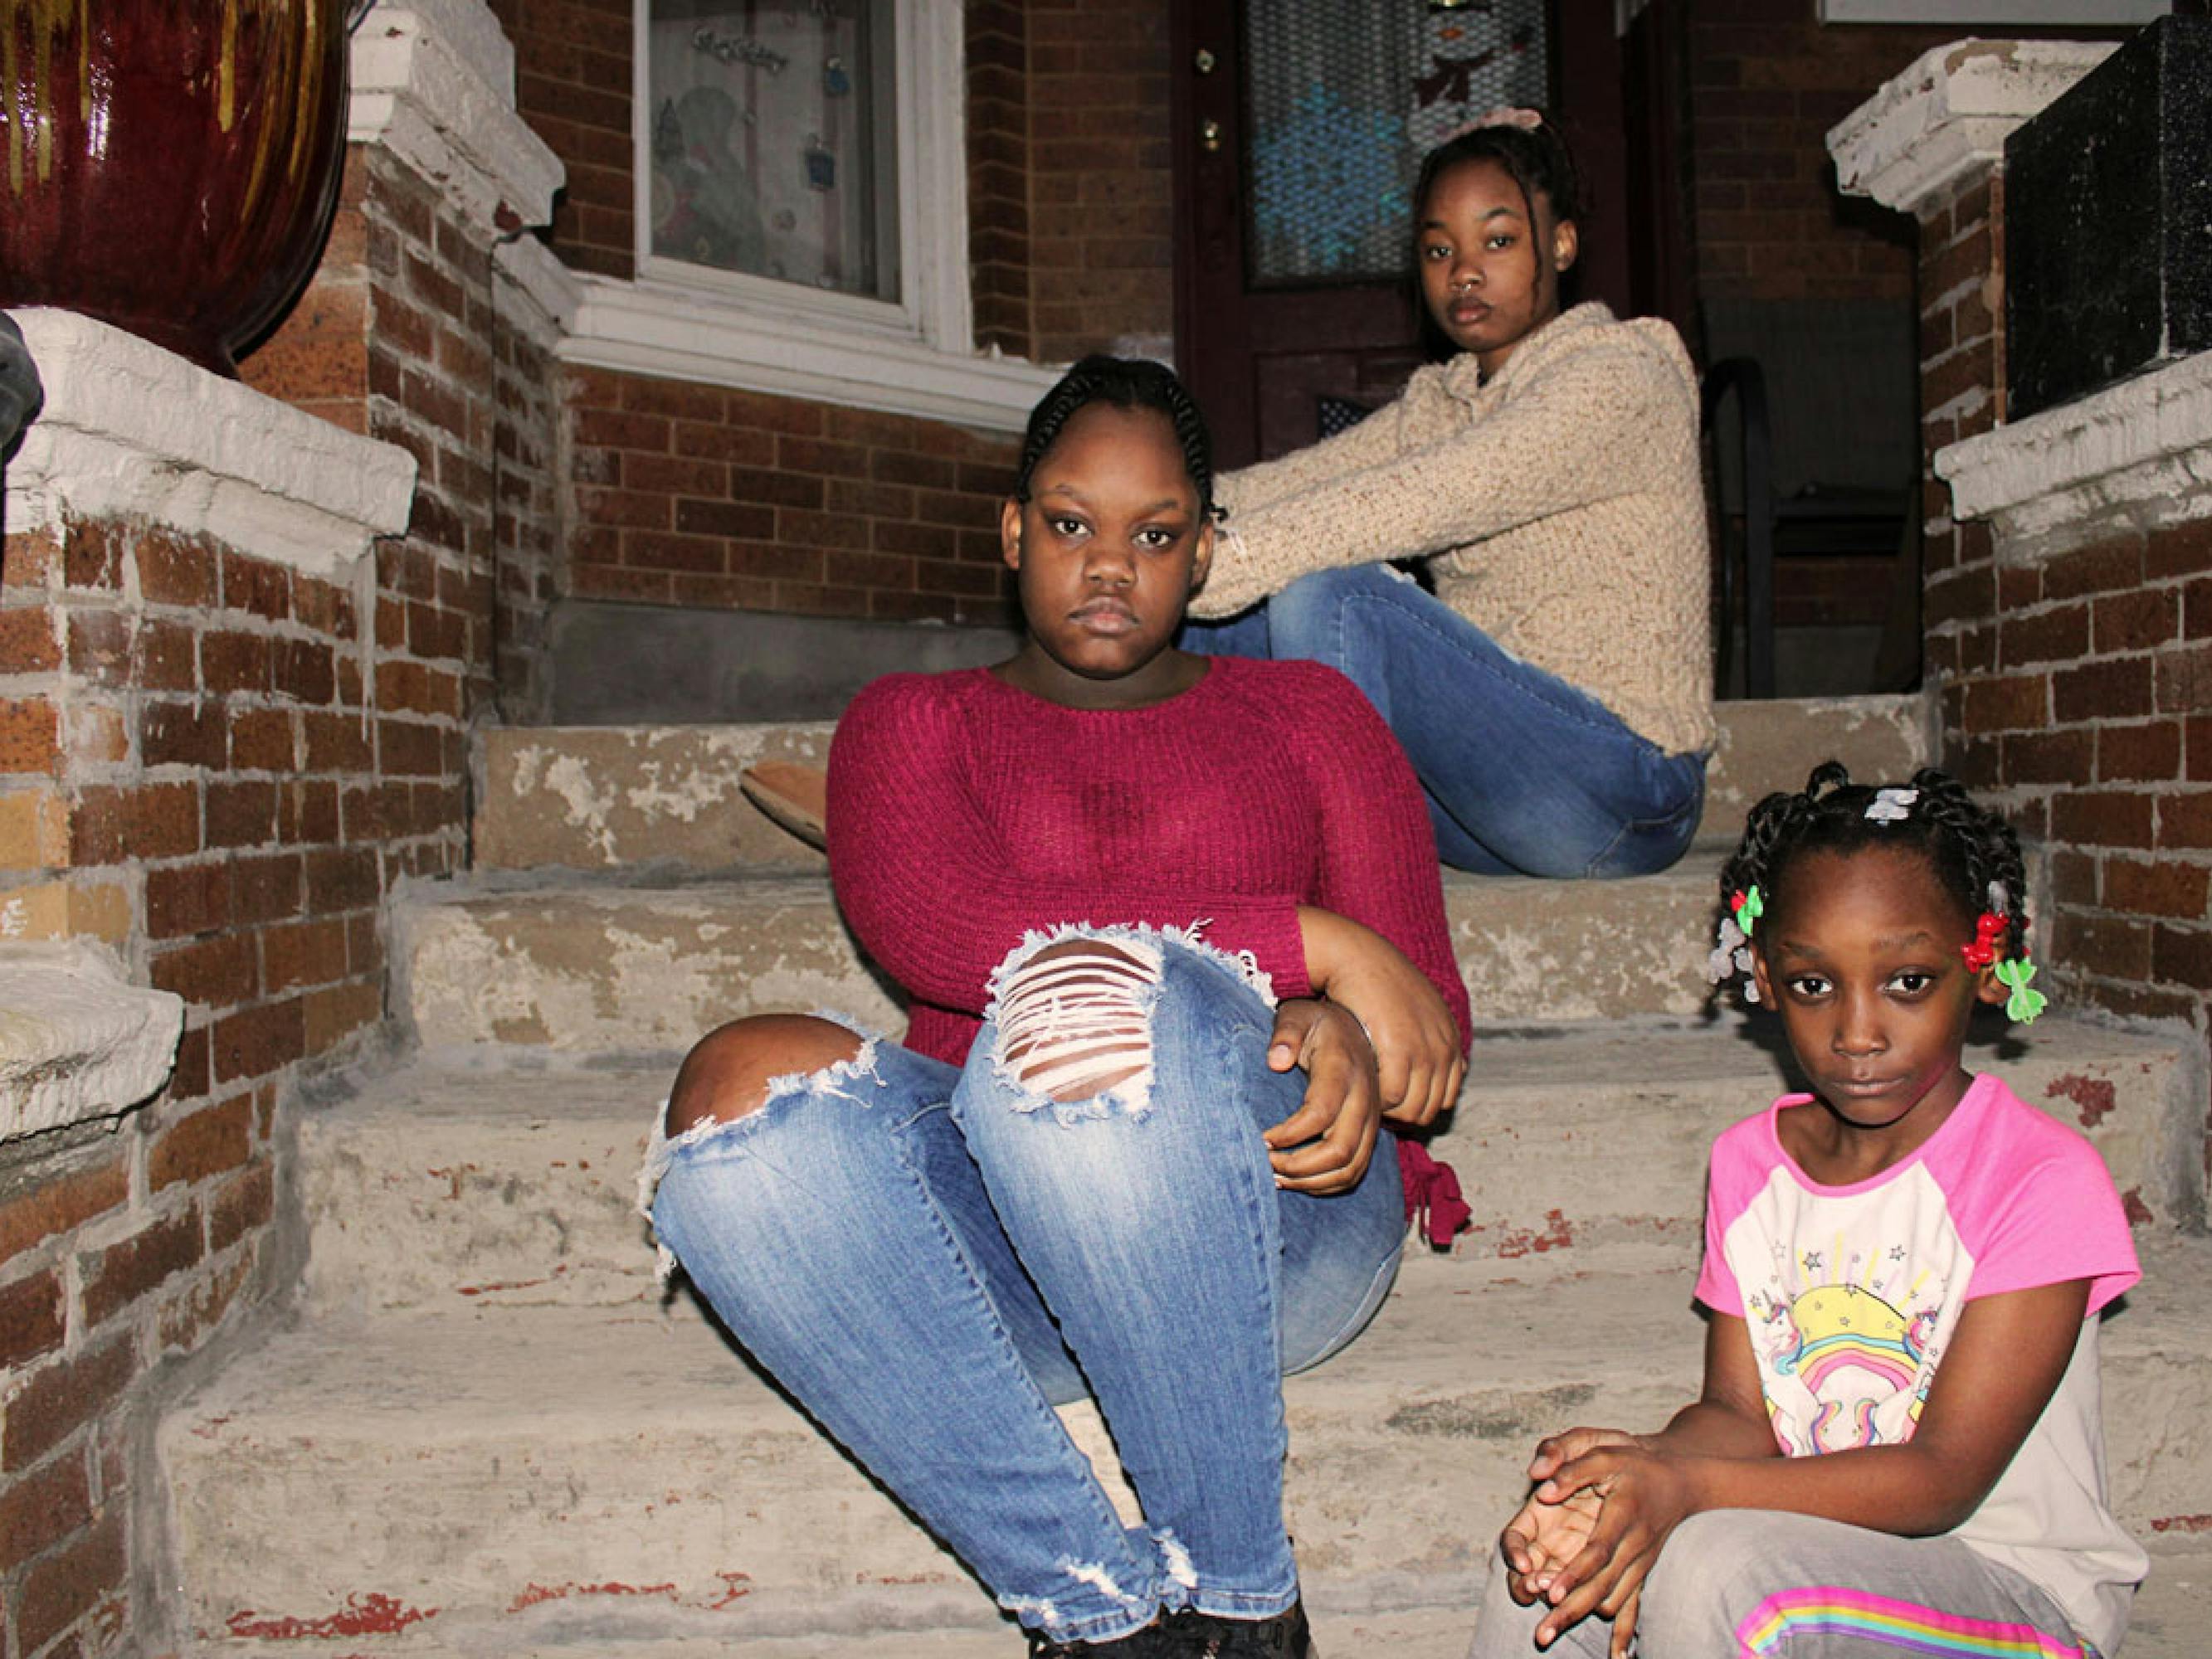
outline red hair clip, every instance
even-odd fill
[[[1978,971],[1991,965],[1998,956],[1997,941],[2005,932],[2008,925],[2004,918],[1994,913],[1984,912],[1977,921],[1975,941],[1960,946],[1962,957],[1970,969]]]

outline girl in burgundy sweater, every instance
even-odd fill
[[[1095,357],[1078,365],[1034,412],[1000,532],[1030,630],[1022,650],[996,668],[878,680],[847,712],[830,756],[830,873],[847,920],[912,1001],[903,1045],[811,1017],[757,1016],[716,1030],[686,1058],[648,1162],[659,1236],[754,1358],[980,1576],[1042,1654],[1280,1656],[1310,1651],[1282,1509],[1282,1372],[1316,1364],[1358,1333],[1389,1288],[1404,1226],[1395,1149],[1382,1122],[1422,1126],[1451,1104],[1463,1073],[1467,1004],[1444,926],[1435,849],[1418,783],[1386,727],[1348,680],[1316,664],[1192,657],[1171,644],[1214,542],[1208,438],[1186,390],[1158,365]],[[1126,1528],[1050,1406],[1095,1395],[1146,1516]]]

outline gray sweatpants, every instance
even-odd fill
[[[2055,1601],[2027,1578],[1950,1538],[1903,1538],[1824,1519],[1771,1511],[1720,1510],[1694,1516],[1672,1533],[1643,1589],[1637,1632],[1639,1659],[1862,1659],[1934,1651],[1957,1656],[2034,1656],[2034,1659],[2094,1659],[2094,1650],[2075,1636]],[[1468,1659],[1532,1659],[1542,1604],[1522,1607],[1511,1599],[1502,1560],[1496,1562]],[[1545,1653],[1579,1659],[1607,1659],[1612,1626],[1593,1616],[1563,1632]]]

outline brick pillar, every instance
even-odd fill
[[[43,309],[17,313],[48,386],[47,404],[9,466],[0,623],[0,1607],[13,1655],[139,1651],[149,1618],[130,1589],[162,1577],[130,1520],[153,1478],[135,1425],[159,1409],[177,1364],[281,1289],[293,1268],[275,1203],[284,1170],[279,1111],[302,1064],[336,1057],[382,1018],[380,847],[345,819],[343,800],[373,787],[377,718],[355,571],[367,569],[371,538],[404,524],[415,466],[404,453],[335,428],[92,320]],[[149,1064],[109,1072],[114,1040],[132,1025]]]
[[[2045,857],[2033,946],[2060,1000],[2125,1017],[2185,1021],[2201,1033],[2212,1029],[2212,356],[2189,358],[2015,422],[2005,421],[2002,137],[2100,61],[2109,46],[1975,41],[1929,53],[1831,135],[1843,183],[1919,217],[1927,532],[1926,656],[1946,764],[2003,810]]]

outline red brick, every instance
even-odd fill
[[[98,1159],[45,1176],[38,1186],[0,1205],[0,1263],[5,1263],[118,1206],[129,1197],[129,1170],[121,1151],[103,1149]]]
[[[54,708],[42,697],[22,700],[0,700],[0,773],[50,772],[58,756],[58,721]]]
[[[247,1234],[266,1225],[273,1217],[273,1169],[266,1161],[252,1164],[225,1182],[209,1208],[210,1249],[215,1252],[223,1251]]]
[[[124,551],[122,526],[104,520],[88,520],[70,525],[63,553],[62,574],[66,586],[72,588],[114,590],[120,588]]]
[[[58,1276],[49,1269],[0,1286],[0,1369],[15,1370],[61,1346],[67,1331],[62,1286]]]
[[[2144,862],[2111,857],[2104,862],[2102,895],[2105,908],[2132,914],[2202,921],[2206,912],[2209,881],[2212,881],[2212,868],[2173,859]]]
[[[174,764],[217,771],[225,766],[228,754],[227,726],[219,707],[189,702],[153,701],[142,705],[140,718],[141,756],[148,768]]]
[[[242,925],[295,916],[301,908],[303,884],[303,860],[298,853],[283,853],[269,855],[233,858],[229,863],[230,890],[228,912],[232,919]]]
[[[2181,605],[2179,589],[2166,587],[2142,589],[2095,600],[2095,647],[2100,655],[2147,649],[2174,639],[2179,632]]]
[[[301,986],[325,984],[344,977],[348,966],[345,925],[335,919],[321,919],[266,929],[261,935],[262,975],[266,990],[272,994]],[[312,865],[309,891],[313,892]],[[373,874],[374,854],[369,855]]]
[[[352,848],[309,853],[306,859],[308,910],[319,915],[374,906],[381,897],[377,854],[373,848]]]
[[[2098,859],[2091,854],[2060,849],[2052,851],[2050,860],[2051,878],[2048,900],[2065,906],[2091,906],[2097,902],[2098,882]]]
[[[2072,659],[2084,654],[2089,649],[2091,611],[2087,604],[2075,604],[2028,613],[2000,615],[1998,624],[2000,659],[2008,668],[2026,664]]]
[[[204,688],[212,695],[267,691],[270,685],[270,642],[268,636],[234,631],[207,633],[201,641],[201,668]]]
[[[2058,795],[2051,804],[2051,831],[2059,840],[2079,846],[2150,848],[2153,844],[2153,805],[2157,798],[2151,794],[2105,790],[2075,790]]]
[[[274,839],[278,785],[268,780],[252,780],[225,783],[210,782],[205,796],[205,841],[210,849],[232,849],[264,846]]]
[[[129,684],[133,674],[132,629],[130,618],[119,611],[106,610],[80,610],[70,612],[67,619],[67,663],[73,676],[94,684],[118,686]]]
[[[356,714],[308,712],[301,716],[305,739],[305,771],[319,774],[350,774],[368,771],[374,762],[374,744],[362,719]]]
[[[2154,667],[2151,657],[2142,656],[2093,662],[2080,669],[2056,671],[2051,675],[2052,717],[2062,726],[2087,720],[2136,718],[2154,712]]]
[[[15,1600],[14,1635],[21,1654],[33,1654],[99,1607],[104,1600],[120,1597],[127,1591],[128,1562],[124,1509],[120,1504],[112,1504],[76,1540],[39,1560],[24,1572]]]
[[[2081,783],[2089,781],[2095,772],[2096,735],[2088,729],[2007,733],[2002,739],[2002,775],[2009,783]]]
[[[2212,644],[2172,647],[2155,653],[2157,705],[2163,710],[2181,711],[2212,708]]]
[[[0,672],[15,673],[45,672],[58,668],[62,660],[62,651],[57,639],[55,626],[58,613],[40,606],[0,611]]]
[[[2160,781],[2176,778],[2179,775],[2182,742],[2182,729],[2179,721],[2163,720],[2138,725],[2103,726],[2097,732],[2097,777],[2102,781]],[[2087,774],[2078,774],[2069,779],[2057,779],[2053,781],[2082,781]]]
[[[119,862],[128,858],[172,858],[187,855],[199,849],[200,836],[198,790],[193,783],[179,782],[119,788],[96,786],[81,790],[72,809],[70,824],[72,865],[81,867]]]
[[[225,608],[245,611],[270,622],[289,621],[292,613],[290,572],[288,568],[226,550],[220,560]]]
[[[242,1167],[252,1155],[252,1105],[251,1095],[240,1095],[221,1104],[200,1109],[164,1128],[148,1152],[148,1188],[155,1192],[178,1182],[194,1182]]]
[[[2153,579],[2193,574],[2212,569],[2212,520],[2199,519],[2169,526],[2150,533],[2144,550],[2146,574]]]
[[[355,637],[359,625],[354,596],[344,589],[306,575],[295,575],[294,600],[295,615],[301,623],[329,638],[349,641]]]
[[[2051,681],[2042,673],[1973,680],[1964,687],[1964,728],[1977,734],[2008,730],[2039,729],[2048,724]],[[924,587],[932,586],[925,574]]]
[[[218,1020],[211,1029],[212,1073],[218,1085],[242,1078],[265,1076],[301,1058],[304,1051],[304,1027],[301,1003],[296,996],[241,1011]]]
[[[12,1573],[16,1567],[82,1528],[93,1516],[87,1461],[82,1455],[60,1457],[30,1473],[0,1493],[0,1573]]]
[[[2141,982],[2150,978],[2151,954],[2149,923],[2129,919],[2065,915],[2057,918],[2055,946],[2046,954],[2053,960],[2064,963],[2069,972],[2094,975],[2111,979]]]
[[[2165,793],[2159,798],[2157,844],[2162,848],[2212,848],[2212,792],[2193,791],[2186,793]]]
[[[444,766],[443,744],[438,727],[392,718],[376,720],[378,767],[386,776],[422,776],[440,775]]]
[[[188,1270],[203,1258],[202,1228],[198,1209],[189,1206],[177,1214],[155,1221],[118,1243],[79,1257],[79,1268],[82,1281],[82,1304],[87,1322],[96,1327],[178,1273]]]
[[[223,926],[229,917],[230,873],[222,861],[210,860],[196,864],[149,870],[146,875],[146,907],[149,934],[154,939],[162,939],[212,931]]]
[[[217,599],[217,563],[214,553],[205,543],[184,540],[163,532],[153,531],[143,537],[135,550],[141,597],[147,604],[175,605],[201,611],[215,609]]]
[[[2160,923],[2154,931],[2149,977],[2163,982],[2185,985],[2200,991],[2212,990],[2212,931],[2201,927],[2185,927]]]
[[[307,1038],[311,1053],[322,1054],[355,1031],[376,1023],[384,1017],[380,985],[372,981],[358,981],[307,993],[305,1001]]]
[[[152,956],[149,963],[150,981],[155,988],[173,992],[189,1004],[216,1010],[226,1009],[252,1000],[258,990],[253,938],[247,933],[234,933],[164,950]]]
[[[2044,587],[2048,599],[2060,599],[2135,588],[2142,581],[2143,550],[2140,538],[2131,536],[2055,556],[2044,565]]]
[[[333,653],[328,644],[319,641],[286,639],[276,643],[272,670],[275,691],[302,703],[324,705],[333,700],[336,686]]]
[[[9,1399],[3,1429],[0,1429],[0,1465],[11,1474],[36,1462],[119,1398],[136,1370],[134,1344],[126,1332],[100,1346],[45,1364],[22,1379]]]
[[[150,616],[140,621],[136,641],[137,673],[140,686],[146,690],[192,691],[199,687],[198,637],[193,628],[184,623]]]
[[[240,770],[290,773],[299,765],[297,717],[287,708],[232,708],[229,712],[229,744],[233,765]]]

